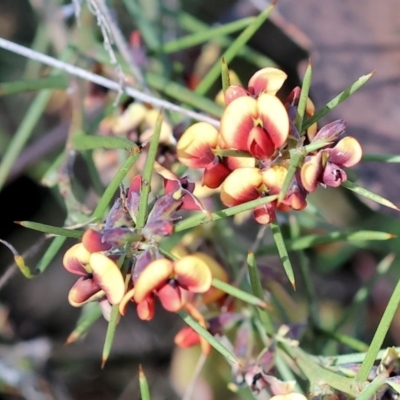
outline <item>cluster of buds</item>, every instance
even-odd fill
[[[226,107],[221,118],[219,130],[207,123],[196,123],[186,130],[177,144],[178,160],[190,168],[204,168],[202,184],[210,188],[220,188],[221,203],[229,207],[241,204],[264,196],[277,194],[281,191],[290,165],[290,150],[303,147],[306,141],[316,143],[318,150],[305,154],[290,184],[285,197],[279,204],[275,202],[260,206],[254,209],[254,217],[259,223],[266,224],[275,220],[275,211],[301,210],[305,208],[307,194],[315,190],[318,183],[330,186],[338,186],[348,178],[342,168],[354,166],[361,160],[362,150],[356,139],[348,136],[338,142],[339,136],[346,130],[343,120],[336,121],[324,127],[317,134],[315,125],[302,135],[296,128],[295,121],[300,94],[300,88],[295,88],[283,103],[276,95],[287,76],[283,71],[275,68],[264,68],[253,75],[249,81],[247,90],[239,85],[230,85],[225,92],[225,101]],[[314,111],[312,103],[308,99],[306,110],[306,115],[311,116]]]
[[[131,300],[136,304],[139,317],[144,320],[153,319],[155,307],[155,299],[158,298],[165,309],[175,312],[179,310],[187,303],[193,300],[195,295],[199,293],[212,296],[214,289],[210,287],[213,275],[218,275],[221,268],[210,256],[200,253],[185,256],[178,260],[171,260],[164,257],[159,250],[160,239],[173,234],[177,210],[202,210],[202,206],[193,195],[194,185],[185,178],[179,179],[170,172],[168,178],[164,178],[164,195],[156,199],[144,225],[141,229],[136,225],[143,182],[141,176],[136,176],[127,191],[123,191],[112,207],[102,228],[98,230],[88,229],[84,234],[81,242],[73,246],[64,254],[63,265],[70,272],[81,276],[69,292],[69,301],[71,305],[78,307],[91,301],[99,301],[106,319],[111,305],[119,305],[120,312],[124,315],[127,303]],[[130,278],[126,282],[120,267],[123,261],[128,267],[127,273]]]

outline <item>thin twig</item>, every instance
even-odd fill
[[[56,59],[47,55],[40,53],[2,38],[0,38],[0,47],[9,51],[40,62],[53,67],[64,71],[70,74],[99,85],[118,92],[120,89],[120,85],[116,82],[96,74],[75,66]],[[180,113],[198,121],[206,122],[218,128],[220,122],[212,118],[204,115],[181,107],[169,102],[144,93],[131,87],[124,87],[123,90],[129,96],[157,107],[166,109]]]
[[[119,52],[129,67],[135,81],[135,85],[136,85],[138,89],[144,90],[146,86],[145,81],[140,69],[136,64],[123,35],[119,27],[116,23],[109,10],[104,0],[96,0],[97,5],[99,10],[103,15],[104,19],[108,26],[108,28],[115,44],[119,51]]]
[[[118,91],[117,96],[114,102],[114,107],[118,104],[123,92],[123,86],[125,86],[126,78],[121,66],[118,61],[112,45],[114,44],[114,36],[111,29],[110,24],[110,19],[108,14],[108,10],[106,6],[102,7],[102,4],[100,0],[87,0],[88,9],[95,16],[97,20],[97,24],[100,28],[102,33],[104,47],[110,58],[110,61],[115,67],[120,87]]]

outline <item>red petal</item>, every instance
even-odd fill
[[[204,171],[202,181],[202,185],[213,189],[219,187],[226,178],[231,172],[231,171],[225,164],[224,165],[218,157],[217,161],[210,164]]]
[[[221,192],[220,194],[222,203],[227,206],[230,207],[244,203],[257,198],[261,195],[259,191],[263,183],[262,174],[258,168],[240,168],[233,171],[226,179],[221,187]]]
[[[77,281],[73,286],[70,291],[68,296],[68,300],[71,305],[75,307],[79,307],[89,302],[93,301],[97,301],[105,297],[105,294],[94,280],[90,278],[81,277]]]
[[[177,156],[181,163],[191,168],[204,168],[216,158],[211,150],[217,146],[218,138],[218,130],[209,124],[204,122],[200,122],[193,125],[187,129],[177,143]]]
[[[159,298],[161,303],[166,310],[172,312],[176,312],[180,310],[183,304],[180,289],[176,284],[172,282],[173,283],[168,283],[162,287],[158,291],[157,289],[157,294]]]
[[[94,230],[93,229],[90,229],[86,230],[82,238],[82,243],[85,248],[91,253],[95,252],[99,252],[109,250],[112,246],[108,243],[104,243],[102,240],[102,233]]]
[[[148,321],[152,319],[153,319],[155,312],[155,301],[153,296],[149,296],[144,300],[137,305],[137,312],[138,316],[141,320],[145,320]]]
[[[200,339],[199,334],[190,327],[189,328],[188,326],[183,328],[179,331],[175,337],[174,341],[176,345],[182,348],[186,348],[191,347],[200,343]]]
[[[250,95],[249,94],[242,86],[238,85],[230,85],[227,89],[224,94],[225,104],[226,106],[230,104],[231,102],[239,97],[246,96]]]
[[[275,201],[274,203],[269,203],[255,208],[253,214],[254,212],[254,217],[257,222],[261,224],[268,224],[275,221],[276,219],[276,215],[275,211],[276,207]]]
[[[140,175],[138,175],[133,178],[133,179],[128,190],[128,194],[131,193],[133,193],[140,194],[141,190],[142,178]]]
[[[256,158],[262,160],[272,156],[275,151],[275,147],[273,143],[264,129],[258,126],[252,128],[249,134],[247,144],[249,152]]]

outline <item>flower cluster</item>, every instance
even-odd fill
[[[185,178],[180,179],[168,172],[164,180],[164,195],[156,199],[143,228],[136,227],[142,183],[141,176],[135,177],[127,191],[123,191],[112,207],[102,228],[98,230],[89,229],[84,233],[81,243],[75,245],[66,252],[62,264],[70,272],[81,276],[69,292],[69,301],[71,305],[78,307],[91,301],[99,301],[106,319],[110,305],[119,305],[120,313],[124,314],[128,301],[133,300],[136,305],[139,317],[145,321],[154,318],[155,301],[157,297],[166,310],[177,312],[188,302],[193,300],[195,294],[202,293],[212,296],[213,290],[211,283],[213,274],[218,276],[220,266],[210,257],[201,253],[187,255],[176,261],[165,258],[160,252],[158,246],[160,240],[173,233],[177,210],[201,210],[202,206],[192,193],[195,186]],[[119,261],[123,261],[129,267],[127,284],[119,266]]]
[[[209,124],[203,122],[194,124],[185,131],[177,145],[178,160],[190,168],[204,168],[202,184],[210,188],[220,188],[221,203],[229,207],[241,204],[268,195],[278,194],[282,189],[290,164],[290,150],[303,147],[306,140],[317,145],[318,150],[305,154],[290,184],[285,197],[279,205],[277,201],[254,208],[255,219],[260,223],[265,224],[275,220],[275,211],[300,210],[305,209],[307,194],[315,190],[318,183],[330,186],[338,186],[348,178],[342,168],[351,167],[359,162],[362,154],[361,147],[355,138],[347,137],[337,142],[340,134],[344,132],[345,125],[343,121],[336,121],[324,127],[317,134],[315,124],[303,135],[296,129],[295,122],[297,108],[300,95],[300,88],[295,88],[283,103],[276,95],[286,78],[286,74],[277,68],[264,68],[253,75],[249,81],[247,90],[239,85],[230,85],[225,92],[225,109],[222,116],[219,130]],[[315,111],[309,99],[305,112],[309,117]]]

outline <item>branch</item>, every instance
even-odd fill
[[[0,48],[7,50],[33,60],[43,63],[47,65],[64,71],[69,74],[76,76],[80,78],[94,83],[114,91],[119,92],[121,88],[119,83],[59,60],[2,38],[0,38]],[[145,94],[131,87],[124,87],[123,90],[129,96],[136,99],[150,104],[156,107],[166,109],[180,113],[198,121],[206,122],[218,128],[220,122],[212,118],[190,110],[185,109],[179,106],[164,100],[155,97],[149,94]]]

